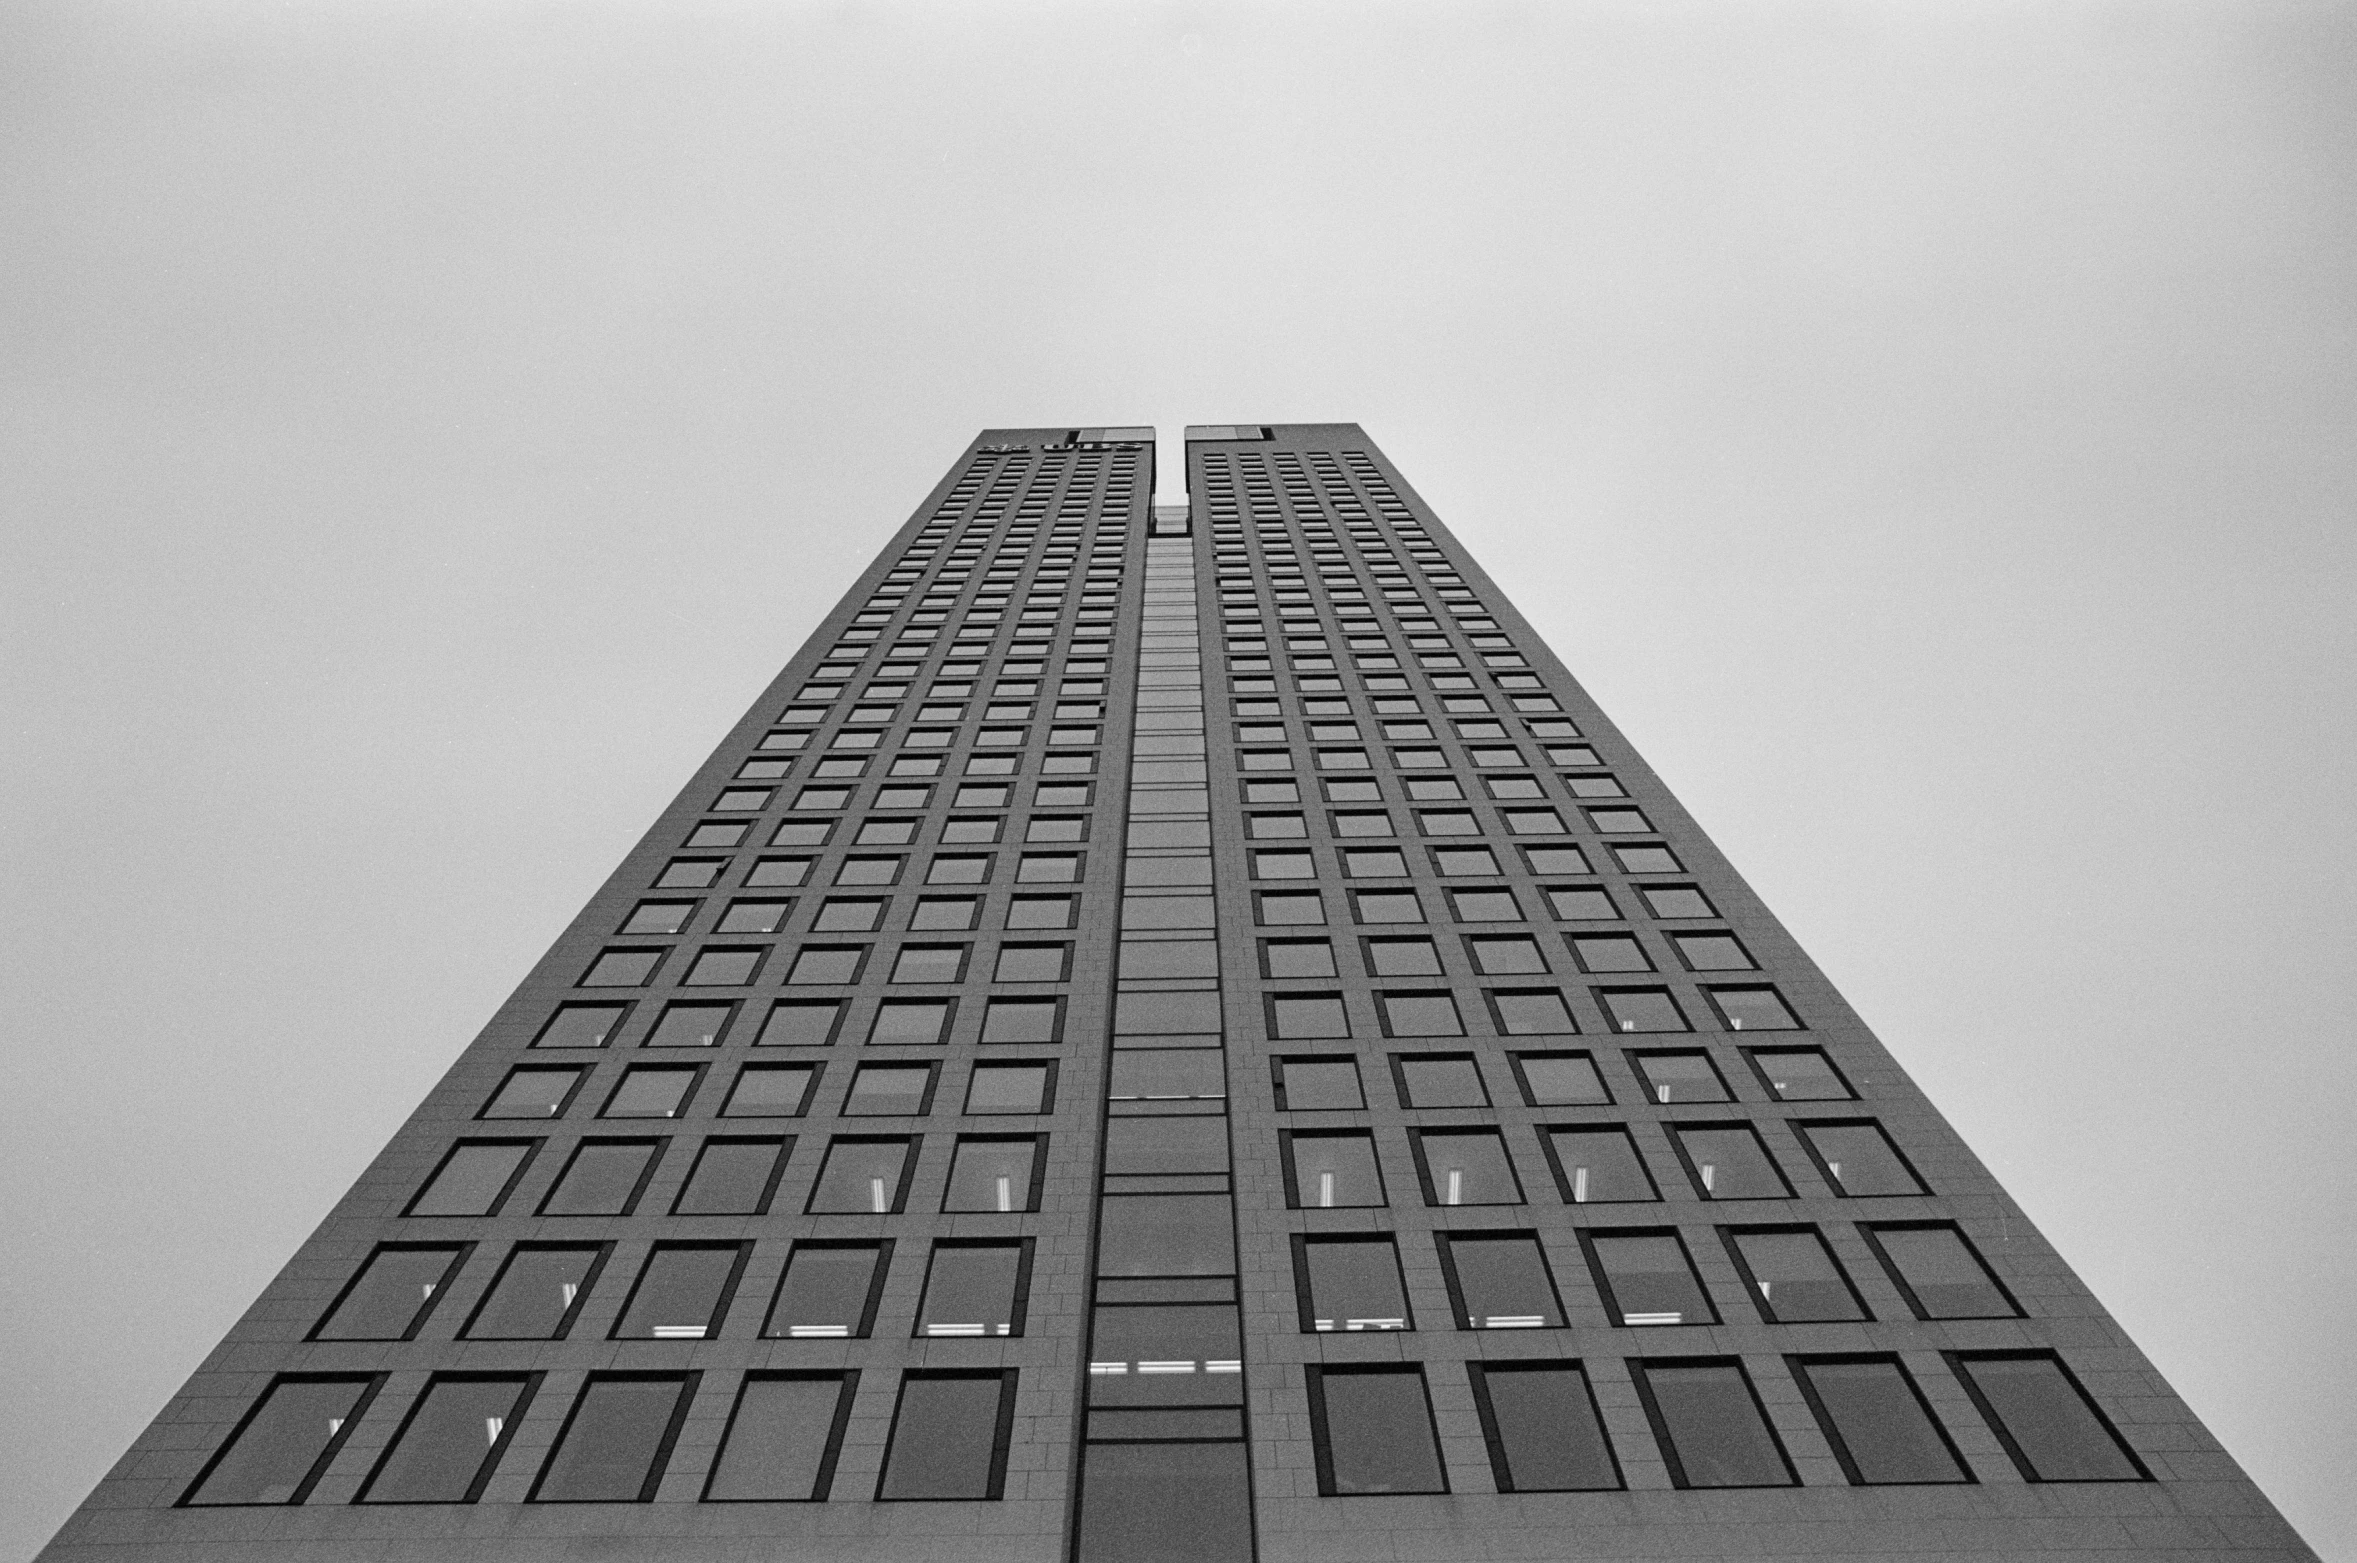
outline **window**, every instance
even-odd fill
[[[1403,1108],[1487,1107],[1490,1103],[1475,1061],[1472,1055],[1454,1054],[1446,1055],[1393,1055],[1392,1064],[1396,1088]]]
[[[1671,1136],[1699,1194],[1705,1199],[1722,1200],[1794,1197],[1754,1129],[1746,1124],[1725,1125],[1670,1125]]]
[[[2020,1316],[2019,1308],[1964,1235],[1950,1223],[1871,1225],[1862,1230],[1902,1296],[1919,1319],[2007,1318]]]
[[[1566,834],[1568,829],[1559,813],[1551,808],[1533,809],[1509,809],[1501,811],[1502,817],[1510,833],[1517,836],[1541,836]]]
[[[782,847],[815,847],[824,845],[831,835],[834,822],[830,821],[784,822],[772,834],[770,845]],[[731,843],[708,843],[712,845],[735,844]],[[738,836],[742,837],[742,828],[738,827]]]
[[[1044,1171],[1043,1140],[1035,1137],[961,1136],[956,1144],[942,1207],[945,1212],[1011,1212],[1036,1210]]]
[[[1528,1232],[1452,1233],[1438,1235],[1443,1268],[1459,1329],[1507,1329],[1559,1327],[1565,1323],[1557,1293],[1536,1235]]]
[[[1404,855],[1396,849],[1345,849],[1342,854],[1345,874],[1352,878],[1387,877],[1404,877],[1409,871]]]
[[[1751,1298],[1767,1323],[1794,1323],[1862,1320],[1870,1317],[1821,1235],[1812,1227],[1722,1229],[1722,1237]]]
[[[823,1501],[827,1498],[859,1376],[858,1370],[820,1373],[749,1372],[743,1380],[703,1495],[704,1501]]]
[[[1454,877],[1494,877],[1501,873],[1496,857],[1487,847],[1434,848],[1431,853],[1436,873]]]
[[[1696,1052],[1640,1053],[1630,1055],[1631,1064],[1651,1098],[1660,1104],[1722,1102],[1734,1099],[1706,1053]]]
[[[726,864],[724,859],[693,859],[684,858],[670,860],[656,881],[656,889],[698,889],[707,888],[716,881]]]
[[[1277,1105],[1280,1110],[1360,1110],[1365,1106],[1355,1059],[1349,1057],[1279,1058],[1275,1063]]]
[[[396,1431],[390,1446],[364,1483],[354,1501],[368,1503],[464,1503],[477,1501],[538,1384],[541,1375],[462,1374],[435,1374]]]
[[[1588,1381],[1579,1363],[1527,1361],[1467,1364],[1497,1486],[1501,1492],[1617,1490],[1624,1485]]]
[[[846,1116],[921,1116],[929,1111],[938,1065],[927,1063],[902,1064],[866,1063],[859,1067],[840,1112]]]
[[[940,839],[947,844],[995,843],[1001,839],[1003,819],[996,817],[977,818],[952,818],[943,825]]]
[[[1950,1354],[1947,1359],[2025,1480],[2035,1482],[2142,1481],[2152,1477],[2058,1358],[2047,1352],[1975,1352]]]
[[[1387,811],[1375,810],[1371,811],[1338,811],[1331,815],[1333,832],[1339,839],[1392,837],[1395,832],[1391,817]]]
[[[797,1241],[793,1246],[762,1331],[764,1338],[813,1339],[865,1338],[870,1332],[893,1245],[889,1239],[878,1242]]]
[[[711,1047],[716,1045],[736,1006],[727,1002],[687,1002],[668,1005],[642,1045],[649,1047]]]
[[[1543,1135],[1563,1199],[1571,1203],[1653,1202],[1661,1197],[1626,1129],[1618,1126],[1587,1129],[1548,1129]]]
[[[867,1045],[928,1045],[940,1043],[944,1038],[957,1001],[950,999],[891,999],[880,1002],[873,1018],[867,1040]]]
[[[1598,807],[1585,810],[1591,827],[1599,834],[1630,834],[1651,832],[1654,828],[1643,812],[1633,808],[1610,808]]]
[[[1598,1289],[1614,1321],[1627,1327],[1717,1323],[1717,1315],[1675,1231],[1614,1232],[1590,1229],[1578,1234]]]
[[[925,897],[920,899],[910,918],[909,927],[911,931],[943,931],[971,929],[977,925],[981,901],[976,898]]]
[[[665,935],[678,933],[691,917],[698,903],[692,900],[670,901],[648,901],[639,902],[622,926],[621,932],[627,935]]]
[[[544,1119],[560,1116],[586,1076],[587,1070],[580,1067],[548,1066],[522,1066],[511,1070],[496,1093],[477,1116],[483,1119]]]
[[[1963,1483],[1973,1480],[1918,1387],[1895,1357],[1842,1356],[1786,1359],[1805,1398],[1850,1483],[1864,1485]]]
[[[611,1244],[520,1243],[509,1253],[477,1307],[459,1332],[460,1338],[474,1340],[548,1340],[562,1338],[570,1328],[611,1249]]]
[[[455,1244],[428,1245],[395,1243],[378,1245],[307,1338],[332,1341],[384,1341],[412,1339],[451,1276],[463,1262],[473,1245]]]
[[[1124,1048],[1112,1054],[1109,1098],[1116,1101],[1213,1101],[1225,1099],[1224,1067],[1219,1051],[1205,1049]]]
[[[1320,894],[1314,891],[1304,892],[1255,892],[1259,924],[1265,926],[1323,925],[1326,921]]]
[[[750,1249],[750,1244],[656,1243],[629,1294],[611,1337],[615,1339],[705,1339],[716,1335]]]
[[[1683,871],[1683,866],[1666,844],[1643,844],[1615,845],[1609,848],[1622,871],[1631,874],[1678,873]]]
[[[495,1214],[542,1142],[538,1140],[462,1140],[453,1147],[403,1213],[409,1216],[481,1216]]]
[[[1466,939],[1476,970],[1485,975],[1517,975],[1547,972],[1549,968],[1536,941],[1528,936],[1473,936]]]
[[[297,1374],[278,1376],[236,1427],[181,1501],[186,1506],[276,1505],[302,1503],[343,1444],[381,1384],[382,1376]]]
[[[1392,1036],[1460,1036],[1466,1034],[1452,994],[1443,990],[1428,992],[1382,992],[1378,997],[1386,1034]]]
[[[1307,834],[1305,817],[1298,813],[1261,813],[1247,817],[1247,836],[1254,840],[1303,839]],[[1137,846],[1202,844],[1204,837],[1199,828],[1184,833],[1186,839],[1177,839],[1182,833],[1171,823],[1142,841],[1139,824],[1132,823],[1130,845]],[[1173,839],[1156,839],[1165,836]]]
[[[834,999],[806,1000],[775,1001],[755,1042],[760,1047],[791,1046],[827,1046],[833,1042],[844,1012],[844,1002]]]
[[[1689,1030],[1682,1012],[1666,989],[1640,988],[1636,989],[1599,989],[1595,991],[1612,1029],[1625,1033],[1683,1032]]]
[[[856,982],[867,951],[867,946],[803,946],[797,952],[786,979],[787,985],[820,985],[843,984]]]
[[[1616,920],[1620,915],[1618,909],[1607,892],[1600,887],[1549,887],[1543,893],[1554,916],[1563,921]]]
[[[1100,1203],[1098,1275],[1102,1278],[1232,1276],[1235,1272],[1233,1212],[1229,1194],[1207,1195],[1106,1195]],[[1099,1296],[1108,1295],[1100,1280]]]
[[[1744,1370],[1734,1360],[1678,1360],[1635,1363],[1637,1389],[1666,1459],[1674,1485],[1683,1489],[1797,1485],[1797,1480]]]
[[[628,1006],[621,1004],[568,1004],[560,1007],[532,1043],[535,1048],[601,1048],[627,1014]]]
[[[1031,1239],[1003,1242],[939,1241],[933,1247],[914,1334],[941,1337],[1005,1337],[1022,1335],[1030,1275]]]
[[[1654,967],[1636,938],[1628,934],[1576,934],[1567,936],[1567,941],[1582,969],[1591,973],[1610,973],[1652,971]]]
[[[897,954],[889,981],[896,984],[953,983],[963,980],[968,945],[904,945]]]
[[[873,931],[880,926],[889,902],[878,898],[856,898],[830,897],[821,904],[811,925],[812,931],[822,933],[852,933]]]
[[[1283,1040],[1346,1037],[1351,1034],[1340,994],[1269,994],[1265,998],[1270,1036]]]
[[[1079,880],[1081,859],[1077,854],[1024,853],[1021,858],[1017,878],[1020,883],[1069,883]]]
[[[1336,975],[1332,945],[1325,939],[1309,940],[1263,940],[1260,945],[1263,975],[1270,978],[1305,978],[1332,977]],[[1142,947],[1162,951],[1172,946],[1156,944]],[[1124,973],[1129,971],[1128,949],[1124,949]],[[1188,945],[1177,948],[1193,949],[1199,946]]]
[[[1072,946],[1065,944],[1004,944],[998,951],[993,980],[1000,982],[1060,982],[1066,979]]]
[[[1812,1048],[1757,1048],[1744,1050],[1763,1084],[1776,1099],[1791,1101],[1839,1100],[1854,1099],[1855,1093],[1820,1049]]]
[[[1371,938],[1362,940],[1362,950],[1369,974],[1381,977],[1419,976],[1442,976],[1443,970],[1435,944],[1430,938]]]
[[[909,1138],[837,1137],[829,1147],[806,1208],[811,1213],[881,1214],[898,1213],[904,1208],[908,1180],[913,1172],[915,1141]]]
[[[810,1089],[818,1074],[817,1065],[749,1064],[742,1068],[719,1113],[723,1117],[796,1117],[806,1111]]]
[[[1353,893],[1357,921],[1363,924],[1421,923],[1425,920],[1419,899],[1413,890],[1405,891],[1370,891]]]
[[[1013,1426],[1015,1370],[973,1370],[957,1372],[909,1372],[902,1381],[876,1496],[879,1501],[912,1500],[997,1499],[1002,1497],[1006,1458]]]
[[[679,1115],[703,1070],[702,1065],[637,1065],[627,1069],[599,1115],[605,1118],[669,1118]]]
[[[1288,1206],[1295,1208],[1379,1207],[1388,1204],[1376,1165],[1372,1138],[1365,1131],[1328,1133],[1284,1132]]]
[[[1010,902],[1006,924],[1007,929],[1060,929],[1074,926],[1074,910],[1077,898],[1065,896],[1016,896]]]
[[[715,1138],[706,1140],[671,1210],[676,1215],[765,1215],[785,1164],[789,1142],[780,1138]]]
[[[1522,1204],[1524,1198],[1501,1135],[1493,1129],[1409,1131],[1427,1206]]]
[[[1766,987],[1712,987],[1705,990],[1725,1027],[1732,1031],[1772,1031],[1801,1029],[1801,1023],[1774,989]]]
[[[1868,1120],[1794,1124],[1795,1131],[1835,1191],[1846,1197],[1921,1195],[1928,1191],[1879,1123]]]
[[[1395,1243],[1390,1237],[1309,1238],[1293,1237],[1293,1258],[1301,1326],[1304,1332],[1392,1331],[1413,1328]]]
[[[1579,1029],[1561,992],[1552,988],[1488,990],[1487,997],[1497,1030],[1503,1035],[1518,1036],[1578,1033]]]
[[[1738,939],[1729,932],[1673,933],[1669,939],[1688,969],[1699,972],[1706,972],[1756,969],[1756,964]]]
[[[990,877],[993,858],[990,854],[938,854],[930,861],[925,880],[929,885],[986,883]]]
[[[1588,1053],[1517,1053],[1509,1056],[1527,1104],[1532,1106],[1609,1104],[1612,1099]]]
[[[700,1374],[596,1373],[590,1376],[558,1435],[556,1445],[528,1496],[531,1502],[651,1502]]]
[[[699,824],[691,830],[684,844],[691,848],[732,848],[740,844],[749,832],[746,824],[735,822],[706,821]]]
[[[1311,1368],[1304,1368],[1320,1493],[1327,1496],[1447,1492],[1422,1369],[1414,1367]]]
[[[663,949],[609,949],[602,952],[579,982],[582,987],[642,987],[649,979],[665,953]]]
[[[1317,877],[1313,855],[1306,851],[1279,851],[1261,850],[1252,853],[1252,877],[1260,880],[1308,879]]]
[[[1453,777],[1409,779],[1406,785],[1409,797],[1416,801],[1464,801],[1463,789]]]
[[[556,1216],[629,1215],[652,1172],[665,1140],[585,1140],[578,1146],[537,1213]]]
[[[1017,1044],[1054,1043],[1060,1039],[1062,1000],[1054,998],[1015,998],[994,996],[987,1000],[980,1040],[986,1044]]]

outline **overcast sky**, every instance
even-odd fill
[[[2326,1556],[2356,1557],[2354,851],[2357,7],[2310,3],[882,5],[15,0],[0,10],[0,477],[6,1042],[0,1559],[28,1556],[186,1377],[971,436],[984,425],[1358,420],[1465,539],[2199,1413]]]

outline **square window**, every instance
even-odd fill
[[[1420,901],[1414,890],[1400,891],[1369,891],[1352,893],[1357,922],[1363,924],[1421,923],[1425,921]]]
[[[704,1501],[823,1501],[828,1497],[837,1456],[843,1441],[858,1374],[749,1372],[742,1381],[703,1495]]]
[[[935,1243],[926,1275],[915,1332],[920,1337],[994,1338],[1021,1335],[1030,1278],[1030,1240],[981,1242],[948,1240]]]
[[[1570,1204],[1657,1202],[1661,1196],[1626,1128],[1614,1126],[1593,1128],[1558,1128],[1545,1130],[1542,1137],[1563,1198]]]
[[[1457,889],[1448,892],[1455,919],[1461,922],[1521,921],[1523,913],[1512,891],[1504,889],[1475,890]]]
[[[1284,1131],[1288,1204],[1294,1208],[1379,1208],[1387,1203],[1375,1160],[1372,1137],[1364,1131],[1311,1133]]]
[[[1296,1237],[1292,1243],[1300,1321],[1303,1332],[1344,1332],[1401,1330],[1414,1328],[1394,1240],[1389,1237]]]
[[[719,1113],[723,1117],[800,1117],[806,1109],[808,1098],[819,1072],[818,1066],[802,1064],[747,1064],[740,1071]]]
[[[1598,1001],[1605,1013],[1610,1028],[1625,1033],[1685,1032],[1691,1029],[1673,998],[1666,989],[1641,988],[1637,989],[1596,989]]]
[[[684,986],[729,986],[751,984],[767,947],[707,947],[699,951],[687,973],[681,980]]]
[[[1427,1206],[1518,1205],[1525,1201],[1501,1135],[1495,1130],[1413,1130],[1409,1131]]]
[[[683,1340],[704,1339],[715,1335],[752,1245],[748,1244],[658,1243],[653,1247],[630,1292],[610,1338]]]
[[[1069,965],[1071,946],[1064,944],[1006,944],[999,949],[993,980],[999,982],[1060,982],[1065,980]]]
[[[658,949],[608,949],[602,952],[582,978],[579,985],[585,987],[632,987],[645,985],[666,952]]]
[[[1645,885],[1637,887],[1652,916],[1666,920],[1714,917],[1718,915],[1715,908],[1699,888],[1689,885]]]
[[[1285,1111],[1326,1110],[1360,1110],[1366,1106],[1354,1057],[1285,1057],[1274,1061],[1277,1107]]]
[[[1667,1230],[1584,1230],[1578,1236],[1608,1315],[1619,1325],[1631,1327],[1718,1323],[1718,1316],[1677,1233]]]
[[[840,984],[856,982],[867,951],[867,946],[833,946],[805,945],[797,951],[786,979],[788,985]]]
[[[890,885],[897,882],[905,859],[897,856],[853,856],[845,859],[838,867],[834,882],[837,886],[871,886]]]
[[[956,1001],[950,999],[890,999],[880,1003],[871,1024],[867,1045],[933,1045],[944,1042]]]
[[[1608,1105],[1612,1099],[1591,1057],[1585,1053],[1516,1053],[1510,1057],[1526,1103],[1532,1106],[1571,1105]]]
[[[773,1003],[756,1041],[756,1046],[826,1046],[832,1043],[845,1007],[840,1000],[781,1000]]]
[[[987,1001],[980,1041],[986,1044],[1046,1044],[1060,1041],[1062,1000],[1054,998],[1015,998],[994,996]]]
[[[647,1047],[711,1047],[716,1045],[736,1007],[732,1002],[683,1002],[668,1005],[642,1044]]]
[[[726,865],[726,859],[699,859],[673,859],[668,863],[656,882],[656,889],[705,889],[715,882]]]
[[[745,882],[748,888],[778,888],[798,886],[806,882],[812,861],[805,858],[763,858],[756,861]]]
[[[1324,939],[1308,940],[1262,940],[1261,946],[1263,976],[1273,978],[1333,977],[1336,973],[1331,942]]]
[[[1338,994],[1270,994],[1265,996],[1268,1012],[1269,1035],[1278,1039],[1296,1039],[1346,1037],[1350,1035],[1342,997]]]
[[[1321,895],[1316,891],[1296,892],[1255,892],[1259,923],[1263,926],[1322,925],[1326,922]]]
[[[1052,1110],[1056,1063],[1052,1061],[976,1064],[972,1072],[964,1110],[968,1115],[1041,1114]]]
[[[838,1339],[868,1336],[893,1245],[889,1239],[879,1242],[797,1241],[791,1250],[762,1331],[764,1338]]]
[[[915,1142],[907,1138],[839,1136],[829,1145],[807,1206],[807,1213],[895,1214],[904,1208],[908,1176],[913,1170]]]
[[[698,903],[692,900],[674,901],[649,901],[640,901],[621,927],[620,932],[626,935],[666,935],[679,933],[691,918]]]
[[[967,1499],[996,1500],[1002,1496],[1012,1428],[1015,1370],[910,1371],[903,1376],[876,1496],[879,1501]]]
[[[1035,1137],[961,1136],[956,1143],[942,1205],[943,1212],[1020,1212],[1038,1209],[1039,1178],[1044,1174],[1044,1140]]]
[[[1820,1234],[1812,1227],[1722,1229],[1723,1239],[1750,1296],[1767,1323],[1841,1322],[1861,1320],[1870,1317]]]
[[[1630,1054],[1630,1062],[1652,1100],[1661,1104],[1726,1102],[1734,1099],[1708,1055],[1695,1051]]]
[[[845,1116],[916,1116],[929,1112],[938,1066],[930,1063],[862,1063],[855,1075],[840,1112]]]
[[[1491,1105],[1477,1065],[1472,1055],[1458,1054],[1395,1055],[1391,1058],[1395,1084],[1402,1107],[1414,1109],[1485,1107]]]
[[[1526,935],[1505,936],[1470,936],[1466,942],[1471,953],[1475,970],[1485,975],[1516,975],[1546,973],[1549,968],[1536,940]]]
[[[672,1118],[682,1112],[704,1067],[700,1065],[637,1065],[627,1069],[599,1115],[605,1118]]]
[[[1019,883],[1070,883],[1079,880],[1081,859],[1078,855],[1026,853],[1021,857],[1017,879]]]
[[[1568,921],[1617,920],[1620,915],[1608,892],[1597,886],[1553,886],[1543,891],[1553,915],[1558,919]]]
[[[563,1048],[595,1048],[604,1046],[627,1013],[630,1006],[623,1004],[566,1004],[559,1008],[531,1044],[536,1049]]]
[[[1790,1199],[1794,1194],[1752,1127],[1747,1124],[1680,1124],[1670,1126],[1670,1136],[1700,1197],[1707,1200]]]
[[[650,1178],[667,1140],[585,1140],[578,1146],[536,1212],[546,1216],[613,1216],[630,1214]]]
[[[1443,990],[1427,992],[1383,992],[1377,996],[1387,1036],[1457,1036],[1466,1034],[1452,994]]]

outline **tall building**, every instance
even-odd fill
[[[56,1563],[819,1559],[863,1563],[1288,1563],[1561,1557],[2313,1557],[2037,1232],[1473,560],[1355,425],[1191,428],[1186,507],[1154,508],[1151,429],[989,430],[973,444],[301,1250],[43,1554]]]

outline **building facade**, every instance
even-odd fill
[[[1186,506],[1155,509],[1151,429],[990,430],[978,438],[321,1226],[42,1555],[68,1560],[974,1560],[978,1563],[1273,1563],[1554,1558],[2313,1556],[2029,1223],[1484,573],[1355,425],[1190,428]]]

